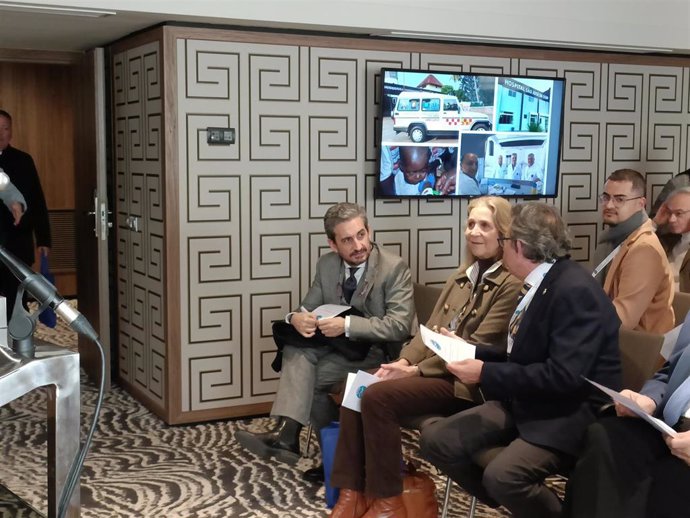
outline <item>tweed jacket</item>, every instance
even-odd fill
[[[621,248],[611,263],[604,282],[604,290],[613,303],[624,328],[660,334],[664,334],[674,327],[674,314],[672,306],[674,287],[673,275],[665,253],[655,233],[651,220],[647,220],[622,243]]]
[[[685,293],[690,293],[690,249],[685,254],[680,267],[679,274],[679,291]],[[657,235],[667,255],[668,256],[681,238],[681,234],[674,234],[668,233],[664,234],[660,234],[658,229]]]
[[[413,289],[409,268],[400,257],[372,244],[372,249],[366,264],[366,269],[349,304],[364,316],[350,315],[349,339],[373,342],[399,342],[405,340],[410,336],[415,316]],[[330,252],[318,259],[314,280],[301,305],[310,311],[323,304],[344,304],[343,298],[344,266],[342,258],[336,252]]]
[[[522,283],[501,265],[494,271],[487,273],[474,291],[466,273],[468,265],[463,265],[448,279],[440,296],[426,325],[436,331],[441,327],[449,328],[451,321],[456,320],[455,331],[457,335],[469,342],[477,345],[476,359],[504,361],[507,344],[508,324],[517,304]],[[418,333],[402,350],[400,356],[413,365],[418,365],[421,374],[426,377],[435,377],[450,376],[444,360],[423,344],[421,337]],[[456,380],[455,387],[455,396],[478,402],[475,387],[469,387]]]
[[[583,376],[616,390],[620,389],[621,375],[618,341],[620,322],[611,301],[606,297],[599,284],[581,265],[567,258],[556,262],[547,273],[526,310],[515,336],[510,356],[506,362],[484,362],[480,377],[481,388],[486,398],[503,401],[511,413],[521,438],[533,444],[577,455],[587,426],[595,420],[596,412],[607,399],[584,380]]]

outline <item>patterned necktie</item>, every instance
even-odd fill
[[[345,301],[349,304],[354,293],[357,287],[357,280],[355,276],[356,273],[359,269],[359,267],[349,267],[350,273],[349,277],[345,281],[343,287],[343,294]]]
[[[674,426],[688,407],[690,400],[690,346],[686,346],[685,350],[677,362],[669,381],[667,389],[668,393],[668,398],[663,411],[664,421],[671,426]]]
[[[513,339],[517,333],[518,329],[526,308],[519,308],[521,309],[516,309],[510,321],[509,326],[509,333],[511,338]],[[522,300],[531,288],[530,284],[525,283],[521,289],[520,294],[518,298],[518,307]]]

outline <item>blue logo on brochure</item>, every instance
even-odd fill
[[[438,350],[441,350],[441,347],[439,343],[434,340],[431,340],[431,344]]]
[[[361,399],[366,388],[366,386],[362,385],[357,390],[356,394],[357,398]]]

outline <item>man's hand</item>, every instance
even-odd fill
[[[678,457],[690,466],[690,431],[679,433],[675,438],[667,435],[664,437],[666,443],[674,456]]]
[[[417,376],[419,373],[419,368],[416,366],[411,366],[406,359],[400,359],[394,362],[381,365],[379,369],[374,375],[384,380],[389,380],[410,377]]]
[[[327,337],[336,337],[341,335],[345,333],[345,318],[336,316],[331,318],[324,319],[320,319],[316,321],[316,325],[323,335]]]
[[[483,361],[475,359],[468,359],[456,362],[451,362],[447,364],[447,370],[458,378],[462,382],[466,384],[475,384],[479,383],[482,369],[483,367]]]
[[[15,201],[10,204],[10,208],[14,221],[14,225],[17,226],[20,222],[24,213],[24,207],[21,202]]]
[[[290,323],[299,333],[306,338],[314,337],[317,326],[316,314],[309,312],[296,312],[291,315]]]
[[[50,249],[49,247],[45,246],[39,246],[38,249],[40,255],[43,256],[47,257],[49,255]]]
[[[641,407],[644,411],[650,415],[652,415],[656,408],[656,403],[650,398],[633,391],[626,389],[620,392],[621,395],[631,399]],[[616,414],[621,417],[639,417],[630,410],[619,403],[615,403]]]
[[[658,227],[664,225],[668,222],[670,215],[666,202],[663,202],[653,219],[654,222]]]

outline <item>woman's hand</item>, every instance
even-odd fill
[[[406,359],[400,359],[394,362],[386,364],[382,364],[379,369],[375,374],[375,375],[383,380],[397,379],[416,376],[419,375],[419,368],[416,366],[411,366]]]

